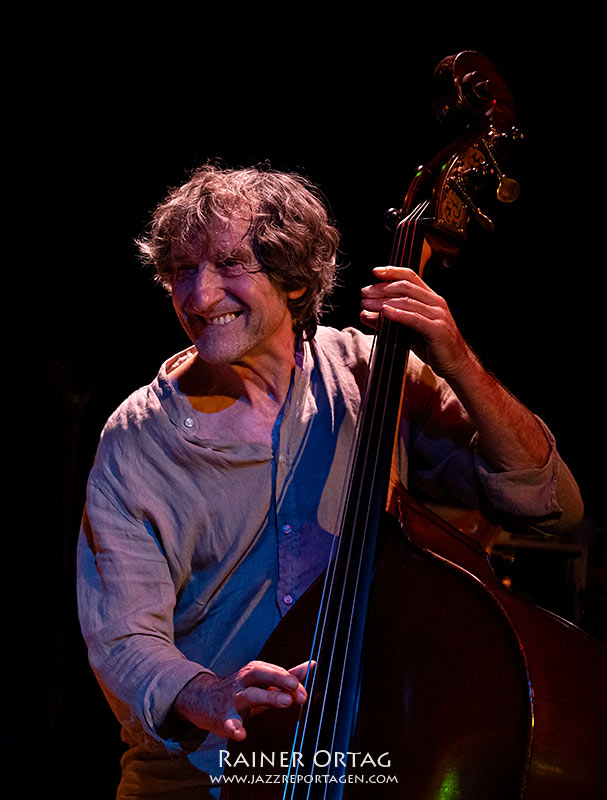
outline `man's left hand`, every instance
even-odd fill
[[[418,335],[412,341],[412,349],[441,376],[448,380],[459,376],[470,367],[474,357],[458,329],[445,300],[435,292],[412,269],[388,266],[375,268],[373,273],[382,282],[362,288],[361,321],[375,328],[380,312],[385,317],[405,325]]]

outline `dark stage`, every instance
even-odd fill
[[[606,640],[607,530],[603,487],[605,443],[602,392],[604,301],[603,212],[598,203],[601,162],[591,47],[572,58],[556,54],[555,42],[526,35],[503,44],[486,36],[425,37],[428,45],[400,52],[398,37],[381,30],[387,40],[377,52],[366,45],[336,52],[327,41],[276,44],[235,61],[201,52],[196,71],[147,51],[120,55],[120,62],[82,46],[63,56],[56,54],[42,73],[34,107],[19,99],[26,156],[19,169],[26,193],[21,247],[31,249],[32,227],[40,240],[26,262],[19,260],[19,292],[7,291],[10,352],[19,351],[18,394],[27,398],[26,419],[38,421],[24,446],[22,410],[8,403],[5,419],[25,471],[12,471],[21,502],[18,553],[8,570],[22,572],[24,597],[41,585],[34,638],[26,618],[11,614],[37,665],[37,710],[43,720],[34,743],[48,785],[41,797],[112,798],[119,772],[120,732],[88,667],[75,610],[74,569],[76,541],[86,479],[103,422],[128,393],[153,379],[162,360],[188,345],[164,293],[139,266],[133,242],[167,187],[182,182],[188,171],[208,158],[220,158],[232,166],[269,161],[273,167],[302,172],[323,188],[342,233],[342,278],[326,323],[336,326],[358,325],[359,288],[369,282],[370,268],[387,261],[391,240],[382,218],[387,207],[400,205],[417,166],[430,158],[443,142],[431,105],[431,73],[441,57],[465,49],[478,49],[494,61],[512,88],[525,140],[513,152],[507,168],[521,183],[521,198],[512,206],[486,209],[497,225],[492,235],[473,224],[459,263],[449,270],[433,269],[424,277],[448,299],[460,328],[488,368],[549,425],[582,490],[587,519],[572,541],[580,543],[580,551],[516,552],[515,565],[499,562],[523,594],[576,621],[597,637]],[[570,566],[581,551],[589,557],[582,594],[575,593]],[[9,759],[23,757],[22,739],[4,734]]]

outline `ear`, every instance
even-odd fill
[[[306,291],[306,287],[302,287],[304,288],[300,288],[287,292],[287,298],[290,300],[297,299],[301,297]]]

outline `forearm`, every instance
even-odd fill
[[[550,453],[550,445],[542,428],[535,416],[489,373],[485,370],[471,350],[466,347],[461,363],[456,371],[446,379],[465,409],[478,433],[477,455],[498,471],[538,468],[546,464]]]
[[[386,317],[409,327],[423,342],[421,357],[435,372],[446,380],[466,410],[478,432],[478,454],[496,469],[521,469],[541,466],[546,463],[550,450],[548,442],[534,416],[484,369],[463,338],[444,299],[431,290],[414,272],[404,268],[386,267],[376,268],[375,273],[384,282],[363,288],[362,320],[373,325],[379,311]]]
[[[402,473],[413,491],[442,504],[483,509],[492,519],[510,530],[542,530],[548,533],[566,532],[576,525],[583,516],[583,506],[577,485],[559,455],[554,438],[544,423],[525,409],[510,396],[499,393],[499,399],[505,406],[496,423],[491,415],[481,424],[474,422],[451,386],[415,357],[410,358],[407,399],[401,433],[406,455]],[[478,429],[483,423],[489,426],[489,442],[492,449],[500,448],[497,456],[482,451]],[[508,437],[510,427],[517,435],[513,444]],[[538,427],[541,435],[541,446],[534,443]],[[506,433],[491,437],[507,423]],[[542,451],[545,440],[547,444],[547,458]]]
[[[459,408],[446,409],[441,398],[441,406],[430,405],[438,420],[431,421],[424,437],[417,436],[418,451],[424,453],[417,476],[420,486],[438,485],[443,495],[450,494],[456,500],[474,503],[479,487],[483,494],[477,499],[496,513],[517,519],[527,528],[546,525],[571,527],[582,517],[583,505],[576,484],[558,455],[553,439],[541,422],[484,369],[463,338],[444,299],[431,290],[417,274],[407,268],[385,267],[374,270],[381,283],[363,288],[361,320],[373,326],[379,314],[407,326],[413,333],[413,349],[435,374],[445,381]],[[454,443],[451,449],[441,446],[447,441]],[[464,434],[466,441],[461,440],[458,430]]]

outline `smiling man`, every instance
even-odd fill
[[[215,221],[209,231],[209,238],[201,251],[177,251],[173,257],[170,280],[173,305],[184,329],[195,346],[197,357],[187,361],[172,372],[171,379],[175,386],[185,392],[196,410],[205,413],[219,412],[234,406],[229,416],[232,429],[236,426],[246,437],[256,436],[261,443],[271,444],[271,428],[287,393],[294,364],[294,339],[293,320],[287,304],[305,294],[306,288],[285,290],[273,284],[252,251],[250,237],[251,220],[237,218],[232,222]]]
[[[159,205],[139,249],[172,296],[174,308],[193,346],[165,361],[154,381],[128,398],[106,423],[89,480],[78,554],[80,617],[91,665],[122,728],[126,744],[118,797],[174,800],[217,796],[210,779],[220,774],[227,739],[244,739],[247,712],[305,703],[304,665],[262,663],[255,659],[269,634],[328,563],[372,340],[354,328],[340,331],[318,325],[322,306],[334,283],[338,234],[314,188],[304,178],[265,169],[223,169],[206,164]],[[423,497],[485,510],[495,519],[534,529],[567,530],[580,519],[582,507],[577,486],[559,456],[548,428],[486,373],[460,335],[446,304],[411,270],[390,266],[374,270],[377,282],[363,290],[361,321],[373,326],[381,313],[412,328],[423,340],[427,364],[411,356],[403,415],[401,481]]]

